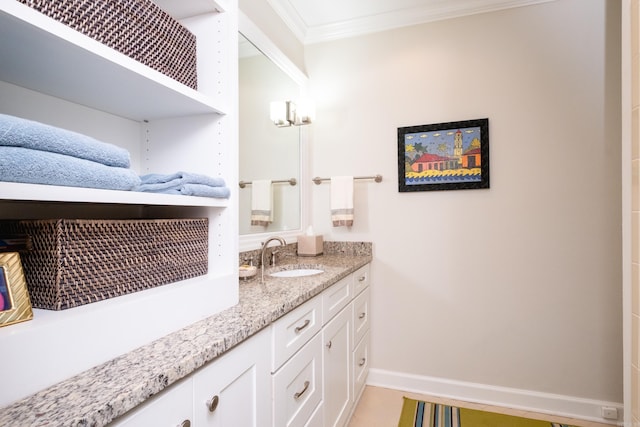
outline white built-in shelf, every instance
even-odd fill
[[[4,182],[0,182],[0,200],[29,201],[68,202],[112,204],[148,205],[165,206],[188,206],[211,207],[227,207],[230,202],[226,199],[221,199],[202,197],[148,193],[129,191],[121,191],[73,187]]]
[[[154,0],[154,3],[169,14],[175,19],[182,19],[214,11],[221,12],[228,10],[228,7],[225,0]]]
[[[229,111],[226,99],[218,99],[201,93],[44,15],[33,9],[16,1],[4,1],[1,6],[0,15],[0,80],[113,114],[138,121],[212,113],[225,114]],[[213,6],[217,10],[217,3],[208,1],[209,12]]]

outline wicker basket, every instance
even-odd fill
[[[0,221],[0,233],[27,234],[32,237],[33,250],[22,254],[22,260],[30,297],[33,307],[54,310],[62,310],[206,274],[208,269],[208,219],[122,220],[72,220],[68,219]]]
[[[197,90],[196,53],[196,36],[189,31],[151,1],[146,0],[16,0],[124,54],[192,88]]]

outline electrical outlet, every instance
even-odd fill
[[[618,413],[617,408],[613,407],[609,407],[603,406],[602,409],[602,417],[605,419],[617,420],[618,418]]]

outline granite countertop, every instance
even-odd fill
[[[326,273],[317,275],[293,278],[278,278],[265,276],[265,284],[260,282],[260,270],[255,278],[240,281],[238,304],[215,315],[193,324],[32,395],[0,410],[0,426],[104,426],[180,379],[185,377],[267,326],[285,314],[371,261],[371,243],[356,243],[356,247],[332,246],[325,243],[325,255],[311,258],[305,257],[287,256],[275,270],[284,269],[289,265],[322,266]]]

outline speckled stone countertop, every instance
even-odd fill
[[[264,328],[285,314],[371,261],[371,243],[349,243],[325,242],[325,255],[311,258],[287,255],[274,270],[286,269],[288,265],[322,266],[326,273],[312,276],[292,278],[276,278],[265,275],[265,284],[260,283],[260,270],[255,278],[240,282],[238,304],[213,316],[186,327],[39,392],[0,410],[0,426],[34,427],[39,426],[104,426],[146,400]]]

